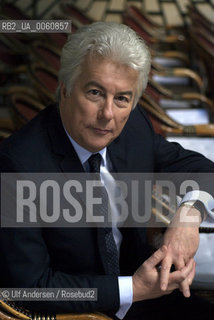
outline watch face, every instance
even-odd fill
[[[188,200],[190,201],[186,201],[181,204],[182,205],[184,205],[190,207],[194,206],[194,203],[197,201],[193,200]]]

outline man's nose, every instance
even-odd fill
[[[113,100],[111,99],[106,99],[103,103],[99,112],[99,118],[102,119],[111,120],[113,117]]]

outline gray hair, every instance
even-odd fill
[[[61,59],[61,67],[59,73],[59,83],[65,83],[66,93],[70,96],[74,84],[81,72],[81,67],[87,54],[94,55],[98,54],[115,62],[127,65],[138,72],[138,80],[137,91],[133,106],[134,107],[145,89],[148,81],[148,76],[150,69],[151,59],[149,50],[145,43],[132,29],[125,25],[114,22],[95,22],[95,23],[81,27],[74,33],[69,36],[67,42],[62,50]]]

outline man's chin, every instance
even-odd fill
[[[88,150],[93,153],[99,152],[101,150],[108,146],[110,142],[104,144],[100,144],[94,145],[94,144],[90,146],[89,146]]]
[[[94,137],[92,142],[88,144],[88,148],[85,148],[88,150],[93,153],[94,153],[98,152],[108,146],[113,140],[113,138],[110,139],[106,137],[105,139],[104,137],[101,139],[95,138]],[[96,144],[95,142],[96,140]]]

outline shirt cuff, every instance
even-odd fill
[[[181,201],[180,204],[180,206],[183,202],[191,200],[197,200],[201,201],[204,205],[207,212],[212,219],[214,219],[214,200],[212,196],[207,192],[198,190],[194,190],[187,193],[186,194]]]
[[[116,314],[116,315],[119,319],[123,319],[126,314],[131,306],[133,301],[133,290],[132,277],[130,276],[126,276],[124,277],[118,277],[119,289],[120,303],[120,307]]]

